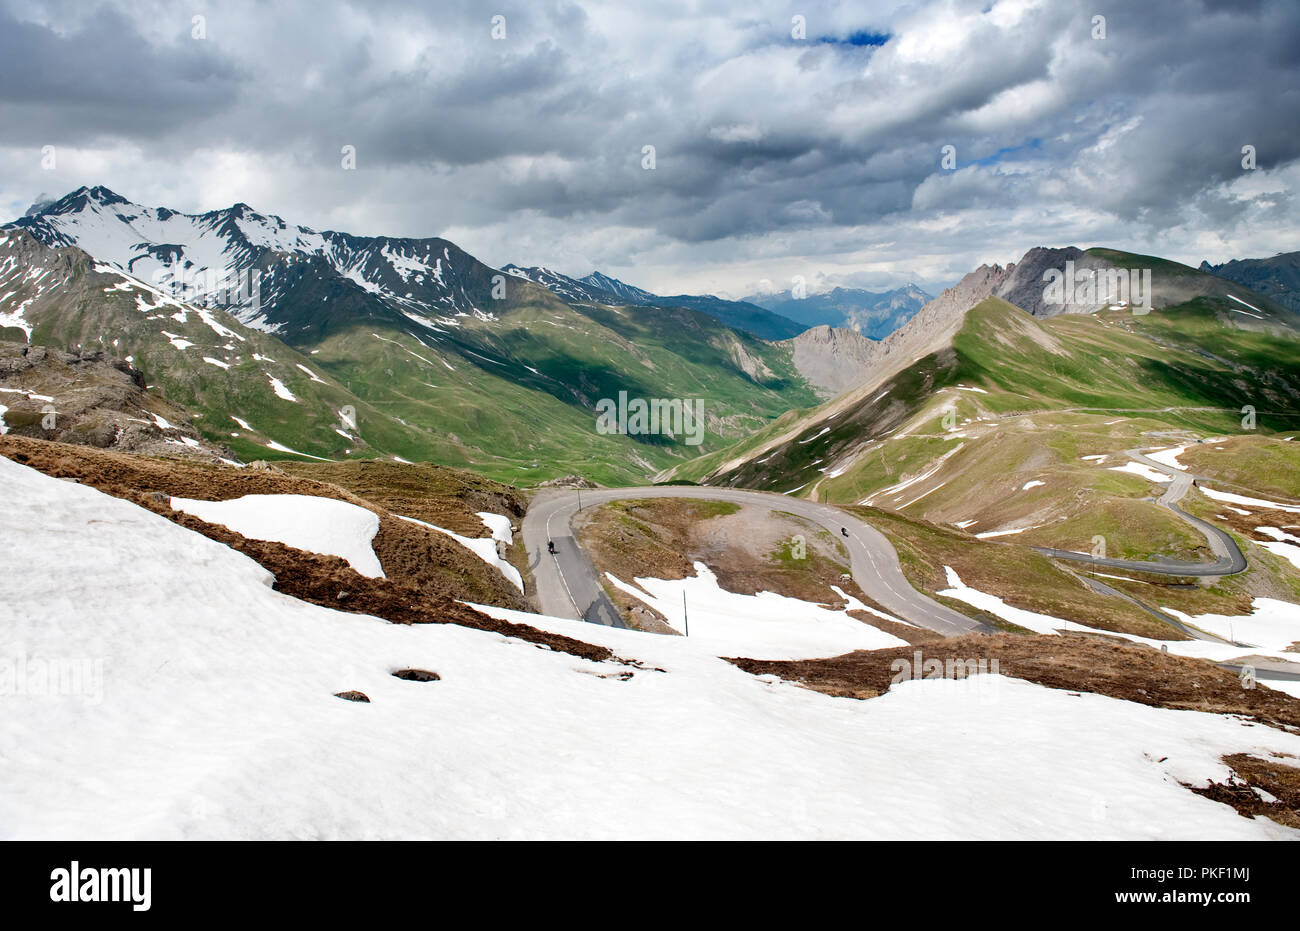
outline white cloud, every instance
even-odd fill
[[[1196,263],[1300,248],[1296,188],[1300,100],[1275,92],[1295,85],[1300,12],[1290,4],[1188,15],[1172,0],[1110,12],[1107,41],[1091,38],[1092,3],[964,0],[807,5],[808,41],[792,41],[787,3],[756,0],[741,13],[721,2],[630,5],[596,0],[506,8],[509,38],[493,41],[489,14],[473,3],[438,8],[397,0],[369,6],[242,0],[194,8],[207,16],[207,40],[190,39],[190,16],[122,3],[93,8],[35,1],[0,13],[0,47],[13,77],[0,91],[0,207],[15,217],[38,195],[102,183],[139,202],[198,212],[240,201],[310,226],[370,234],[446,236],[489,263],[543,264],[578,275],[597,267],[657,291],[722,290],[747,294],[763,278],[783,289],[793,274],[884,286],[913,280],[934,292],[984,260],[1011,261],[1032,245],[1107,244]],[[1240,147],[1257,145],[1261,169],[1241,171]],[[357,146],[357,171],[340,169],[340,146]],[[57,146],[58,169],[41,170],[41,145]],[[940,169],[940,148],[956,146],[958,171]],[[656,170],[639,167],[645,144],[657,146]],[[889,39],[854,45],[849,36],[868,33]]]

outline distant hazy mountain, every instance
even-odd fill
[[[514,276],[526,278],[547,288],[565,300],[611,305],[624,305],[667,308],[682,307],[706,314],[733,328],[763,339],[775,341],[791,338],[809,327],[750,303],[726,300],[712,295],[684,295],[660,296],[597,271],[577,280],[544,267],[525,268],[508,264],[502,268]]]
[[[1215,266],[1203,261],[1199,269],[1236,282],[1268,296],[1295,311],[1300,312],[1300,251],[1287,253],[1280,253],[1271,258],[1235,260]]]
[[[826,292],[795,299],[790,291],[747,297],[745,301],[762,307],[809,327],[823,325],[839,328],[849,328],[873,339],[880,339],[896,330],[909,320],[932,297],[913,284],[901,288],[880,292],[838,287]]]

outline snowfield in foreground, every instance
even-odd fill
[[[210,501],[171,497],[171,507],[211,523],[223,525],[247,538],[281,543],[301,550],[343,558],[360,574],[371,577],[384,577],[383,569],[371,545],[380,525],[378,516],[366,508],[331,498],[293,494],[260,494],[222,501]]]
[[[498,635],[449,625],[401,626],[309,605],[272,591],[269,573],[242,555],[131,504],[0,459],[0,533],[6,541],[6,596],[0,604],[5,698],[0,723],[0,838],[526,838],[539,837],[1164,838],[1294,838],[1298,834],[1266,820],[1249,820],[1178,785],[1228,778],[1221,753],[1300,754],[1300,738],[1221,716],[1150,708],[1087,693],[1076,695],[998,676],[906,682],[870,702],[840,699],[739,671],[687,638],[655,636],[491,609],[497,613],[597,642],[661,670],[587,661]],[[87,669],[81,693],[60,695],[39,684],[38,670]],[[409,665],[439,672],[441,682],[403,682],[389,672]],[[363,690],[373,703],[351,703],[332,696],[345,688]]]

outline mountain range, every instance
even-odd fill
[[[631,303],[609,290],[565,297],[515,271],[492,269],[446,240],[356,236],[296,226],[243,205],[196,215],[135,204],[105,187],[81,188],[0,229],[0,327],[9,337],[68,350],[117,352],[169,398],[191,411],[200,430],[246,459],[294,453],[326,459],[363,455],[431,460],[530,483],[577,472],[606,482],[644,476],[744,434],[790,408],[814,402],[819,393],[794,367],[792,346],[769,343],[699,310],[669,304]],[[593,430],[595,404],[622,391],[643,398],[708,398],[706,440],[699,449],[667,435],[596,434]]]
[[[187,412],[205,442],[236,457],[388,458],[439,462],[525,485],[574,474],[607,484],[667,476],[824,494],[845,484],[865,451],[906,440],[910,433],[890,434],[952,392],[946,372],[968,372],[986,393],[994,374],[1024,403],[1007,366],[1055,367],[1052,355],[1024,362],[1019,349],[959,362],[977,320],[1003,333],[1006,347],[1068,345],[1080,325],[1117,326],[1143,343],[1113,347],[1130,361],[1107,358],[1092,375],[1164,352],[1167,361],[1148,364],[1141,379],[1178,382],[1149,392],[1155,398],[1236,403],[1228,384],[1250,372],[1276,406],[1300,391],[1285,368],[1248,360],[1266,351],[1241,340],[1267,341],[1274,357],[1286,360],[1298,315],[1290,303],[1235,283],[1240,277],[1284,298],[1293,256],[1228,264],[1220,275],[1152,257],[1101,249],[1035,247],[1016,264],[982,266],[932,300],[914,286],[881,293],[840,290],[795,301],[779,294],[766,300],[797,320],[752,303],[689,295],[660,296],[598,272],[577,279],[541,267],[492,269],[447,240],[359,236],[298,226],[240,204],[199,215],[142,206],[99,186],[38,205],[0,231],[0,337],[76,353],[101,352],[120,359],[150,387]],[[592,429],[597,402],[624,392],[635,398],[706,398],[706,440],[697,448],[672,435],[603,434]],[[1063,266],[1095,279],[1121,269],[1154,273],[1149,316],[1097,294],[1067,306],[1050,299],[1043,281]],[[1098,403],[1097,392],[1057,378],[1052,404]],[[871,321],[904,319],[901,326],[873,339]],[[837,313],[848,326],[808,323]]]

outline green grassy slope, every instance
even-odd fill
[[[1276,305],[1235,285],[1230,289],[1259,313],[1213,290],[1219,285],[1192,269],[1139,256],[1126,257],[1134,267],[1156,267],[1174,294],[1201,292],[1181,303],[1140,315],[1124,310],[1038,319],[999,299],[988,298],[969,312],[950,347],[919,360],[856,404],[833,402],[783,418],[780,425],[677,469],[673,477],[794,493],[844,505],[864,503],[974,534],[992,534],[1002,541],[1091,552],[1101,542],[1108,556],[1141,559],[1158,553],[1206,559],[1205,542],[1196,531],[1153,503],[1165,486],[1131,465],[1123,450],[1193,444],[1185,461],[1248,492],[1253,470],[1262,474],[1260,489],[1293,496],[1300,488],[1300,448],[1284,440],[1300,429],[1300,338]],[[770,448],[771,439],[794,429],[793,438]],[[1255,423],[1243,422],[1243,408],[1254,409]],[[1246,458],[1245,445],[1265,458]]]
[[[79,249],[50,249],[17,232],[3,244],[18,265],[46,263],[60,270],[24,310],[33,342],[68,348],[101,348],[111,355],[130,358],[154,389],[191,412],[199,429],[246,459],[292,457],[271,444],[322,459],[397,457],[471,469],[495,478],[526,485],[569,473],[612,484],[644,481],[671,465],[724,445],[817,396],[791,365],[790,351],[732,330],[705,314],[683,309],[570,306],[539,286],[514,281],[508,299],[492,305],[492,314],[463,315],[430,327],[393,313],[367,315],[359,298],[344,312],[339,294],[319,294],[325,327],[295,329],[293,346],[268,333],[245,327],[220,310],[203,311],[171,300],[146,285],[96,268]],[[633,398],[702,399],[705,429],[698,446],[684,436],[599,434],[596,428],[595,402],[622,392]],[[331,283],[353,298],[360,288],[341,278]],[[25,290],[10,301],[15,307],[29,295]]]
[[[571,473],[609,484],[639,482],[672,465],[728,443],[795,406],[806,404],[816,396],[795,371],[786,350],[737,333],[694,311],[653,308],[572,307],[555,299],[515,306],[494,320],[465,319],[454,333],[417,333],[396,328],[357,326],[322,341],[315,361],[377,410],[437,434],[433,443],[417,435],[394,450],[406,458],[425,458],[524,485]],[[701,399],[706,423],[699,446],[686,443],[686,437],[603,435],[596,431],[595,403],[603,398],[616,399],[622,390],[630,397]]]

